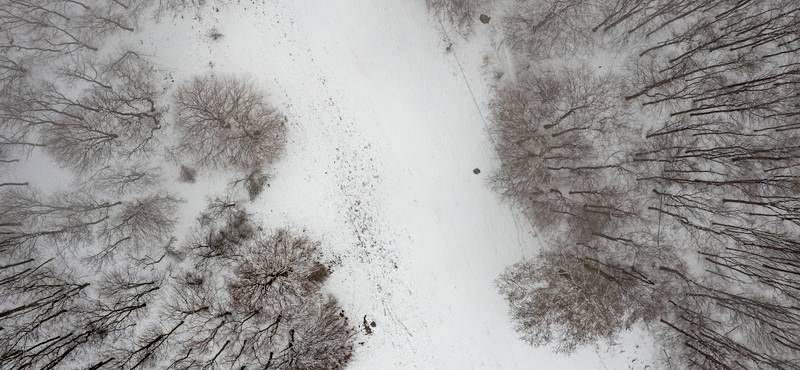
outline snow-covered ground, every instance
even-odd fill
[[[290,124],[286,156],[274,165],[274,180],[251,208],[262,216],[268,227],[292,226],[323,242],[335,269],[327,284],[340,299],[352,323],[360,327],[364,317],[377,324],[371,335],[360,334],[352,369],[613,369],[641,368],[634,348],[646,338],[641,332],[626,336],[623,346],[585,350],[570,357],[552,354],[548,349],[534,349],[519,341],[507,313],[507,305],[492,284],[504,267],[536,252],[539,243],[532,229],[487,187],[487,177],[499,165],[485,124],[495,71],[505,71],[504,78],[512,77],[504,52],[493,43],[492,25],[476,24],[475,34],[467,41],[453,31],[446,31],[420,0],[362,1],[275,0],[262,3],[245,1],[222,8],[208,7],[197,17],[166,18],[127,39],[126,43],[153,56],[177,83],[195,73],[246,73],[272,93],[271,100],[287,117]],[[213,29],[224,36],[216,40],[208,36]]]

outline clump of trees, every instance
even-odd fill
[[[198,77],[174,88],[159,82],[163,73],[146,55],[108,43],[109,36],[134,30],[141,16],[160,15],[198,6],[196,2],[166,1],[159,4],[135,1],[0,1],[0,369],[210,369],[215,368],[264,369],[343,369],[353,354],[354,331],[335,298],[323,289],[329,272],[321,257],[319,243],[284,229],[266,231],[257,226],[232,185],[225,197],[213,199],[190,235],[179,230],[181,198],[168,188],[168,178],[193,184],[201,175],[232,176],[252,201],[262,192],[270,175],[267,167],[281,155],[285,141],[285,118],[266,101],[266,94],[251,80],[238,77]],[[71,176],[61,184],[49,184],[45,190],[8,166],[33,153],[42,154]]]
[[[795,79],[793,71],[798,63],[798,41],[789,30],[797,26],[798,5],[793,2],[657,1],[574,2],[543,1],[531,12],[522,12],[507,19],[509,42],[530,59],[585,55],[605,49],[627,57],[619,68],[604,73],[575,74],[583,67],[525,72],[515,84],[501,88],[492,104],[494,129],[503,166],[494,178],[496,188],[554,240],[536,257],[511,266],[498,280],[498,286],[511,304],[511,313],[523,338],[535,345],[551,344],[564,353],[600,340],[610,340],[636,322],[646,322],[663,350],[658,361],[663,368],[719,369],[800,369],[800,323],[797,319],[798,236],[798,167]],[[575,27],[586,42],[571,44],[576,50],[552,48],[537,39]],[[570,91],[596,91],[603,97],[592,101]]]
[[[624,148],[640,128],[635,119],[627,110],[628,103],[615,97],[613,93],[625,84],[615,76],[596,76],[585,68],[564,67],[556,70],[533,70],[518,78],[518,83],[498,90],[496,99],[491,105],[494,117],[494,134],[499,137],[497,150],[503,160],[504,168],[494,178],[495,189],[507,198],[520,205],[535,224],[545,227],[566,224],[574,226],[569,230],[585,235],[573,237],[583,240],[607,227],[635,219],[636,197],[628,195],[631,182],[627,180],[632,174],[626,164]]]
[[[162,280],[158,276],[139,273],[136,268],[111,272],[92,285],[74,274],[57,267],[51,260],[37,262],[33,258],[13,260],[5,259],[0,269],[0,295],[5,299],[0,308],[0,323],[4,329],[0,333],[0,365],[5,369],[56,368],[71,368],[78,367],[101,368],[112,361],[105,356],[113,350],[112,343],[123,343],[133,337],[138,323],[149,313],[149,305],[157,299]]]
[[[133,32],[137,26],[138,21],[150,4],[140,0],[118,1],[92,0],[82,1],[48,0],[3,0],[0,4],[0,24],[5,25],[0,31],[0,53],[7,56],[32,56],[50,58],[59,58],[66,55],[84,51],[98,51],[106,37],[121,32]]]
[[[220,205],[216,203],[203,215],[222,218],[213,223],[205,222],[178,252],[183,263],[159,269],[157,261],[128,259],[103,268],[99,278],[80,276],[54,264],[55,257],[39,263],[39,253],[53,252],[41,247],[31,254],[16,256],[3,248],[4,264],[0,266],[0,295],[5,298],[0,310],[0,344],[0,365],[7,369],[85,367],[135,369],[220,367],[279,369],[311,368],[342,369],[352,356],[354,331],[334,297],[324,292],[320,270],[328,271],[320,261],[319,244],[283,228],[268,234],[252,223],[250,216],[237,204]]]
[[[118,367],[171,368],[255,367],[264,369],[343,368],[352,355],[354,330],[340,313],[341,309],[334,297],[322,291],[322,281],[311,279],[313,269],[320,266],[318,244],[284,229],[268,234],[252,223],[248,214],[236,204],[224,211],[229,216],[200,229],[184,248],[185,267],[173,270],[176,282],[164,298],[166,302],[156,321],[145,327],[143,335],[130,346],[118,348],[113,361]]]
[[[502,27],[506,42],[518,54],[524,59],[531,61],[541,61],[549,58],[581,55],[585,56],[587,51],[598,44],[597,36],[587,25],[599,22],[597,18],[597,8],[603,6],[603,1],[567,0],[563,1],[519,1],[513,3],[502,21]]]

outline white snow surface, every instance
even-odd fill
[[[504,78],[514,78],[507,52],[497,46],[494,25],[477,24],[468,40],[444,27],[420,0],[363,1],[272,0],[264,3],[241,2],[223,7],[209,6],[197,15],[162,19],[158,24],[149,24],[123,42],[156,57],[156,61],[177,83],[199,73],[246,74],[270,92],[270,100],[289,119],[287,154],[273,165],[270,185],[250,208],[271,228],[287,226],[321,241],[334,271],[327,286],[339,299],[351,323],[361,330],[350,369],[625,369],[645,366],[635,359],[638,345],[644,350],[646,335],[639,331],[625,335],[620,345],[587,349],[571,356],[555,355],[548,348],[535,349],[520,341],[509,318],[507,305],[493,284],[505,267],[537,252],[539,243],[533,229],[488,187],[488,175],[500,165],[485,125],[495,71],[504,71]],[[190,200],[192,212],[201,210],[201,182],[182,196]],[[377,325],[370,336],[363,333],[363,317]],[[208,36],[212,28],[224,35],[215,41]]]

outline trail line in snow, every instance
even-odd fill
[[[457,64],[474,103],[477,109],[485,127],[494,147],[495,151],[502,162],[502,157],[499,156],[498,148],[496,142],[491,134],[491,131],[480,106],[468,80],[462,65],[455,51],[451,49],[450,50],[454,57]],[[448,42],[452,44],[452,40],[447,31],[441,19],[441,15],[437,15],[437,18],[442,30],[446,37]]]
[[[498,146],[479,103],[476,98],[469,81],[466,76],[466,74],[455,50],[450,49],[451,54],[452,53],[460,71],[462,77],[466,85],[486,130],[486,133],[492,143],[493,149],[496,154],[498,159],[501,163],[501,171],[505,164],[501,155],[500,155]],[[443,23],[440,15],[437,15],[437,19],[442,31],[445,35],[448,42],[452,45],[452,40],[448,33],[446,28]],[[519,231],[520,229],[518,222],[517,217],[513,217],[514,225],[516,230]],[[533,234],[540,246],[544,246],[537,232]]]

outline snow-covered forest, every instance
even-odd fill
[[[797,122],[800,4],[793,1],[707,0],[450,0],[378,1],[0,0],[0,369],[30,369],[796,369],[800,368],[800,249]]]
[[[557,351],[570,352],[585,345],[611,340],[634,325],[646,325],[656,344],[654,364],[663,369],[796,369],[800,367],[800,263],[798,210],[799,178],[794,174],[800,158],[797,115],[798,27],[800,4],[794,1],[542,1],[535,5],[520,3],[513,6],[504,22],[505,40],[529,66],[514,82],[501,87],[490,105],[502,166],[495,176],[495,188],[521,208],[534,226],[550,235],[540,254],[511,266],[497,282],[511,305],[513,318],[523,339],[534,345],[552,344]],[[609,64],[597,65],[604,54]]]
[[[173,86],[166,85],[153,56],[117,44],[110,48],[100,47],[118,34],[134,32],[142,18],[162,10],[140,2],[7,2],[3,3],[2,158],[18,181],[3,182],[0,203],[2,219],[2,319],[0,367],[6,369],[105,368],[128,369],[146,368],[201,369],[260,367],[280,369],[343,368],[352,355],[354,333],[335,297],[321,288],[330,271],[322,262],[319,242],[288,228],[265,230],[244,207],[263,191],[269,176],[265,169],[283,153],[286,139],[286,118],[267,100],[267,93],[245,76],[205,73]],[[209,196],[204,212],[187,217],[179,205],[184,201],[166,176],[173,171],[173,179],[190,185],[206,175],[228,177],[228,188],[219,195]],[[23,179],[29,173],[59,169],[67,173],[63,183],[36,184]],[[53,163],[14,171],[13,164],[44,154]],[[165,17],[188,4],[163,4]],[[176,234],[178,222],[194,219],[190,228]]]

